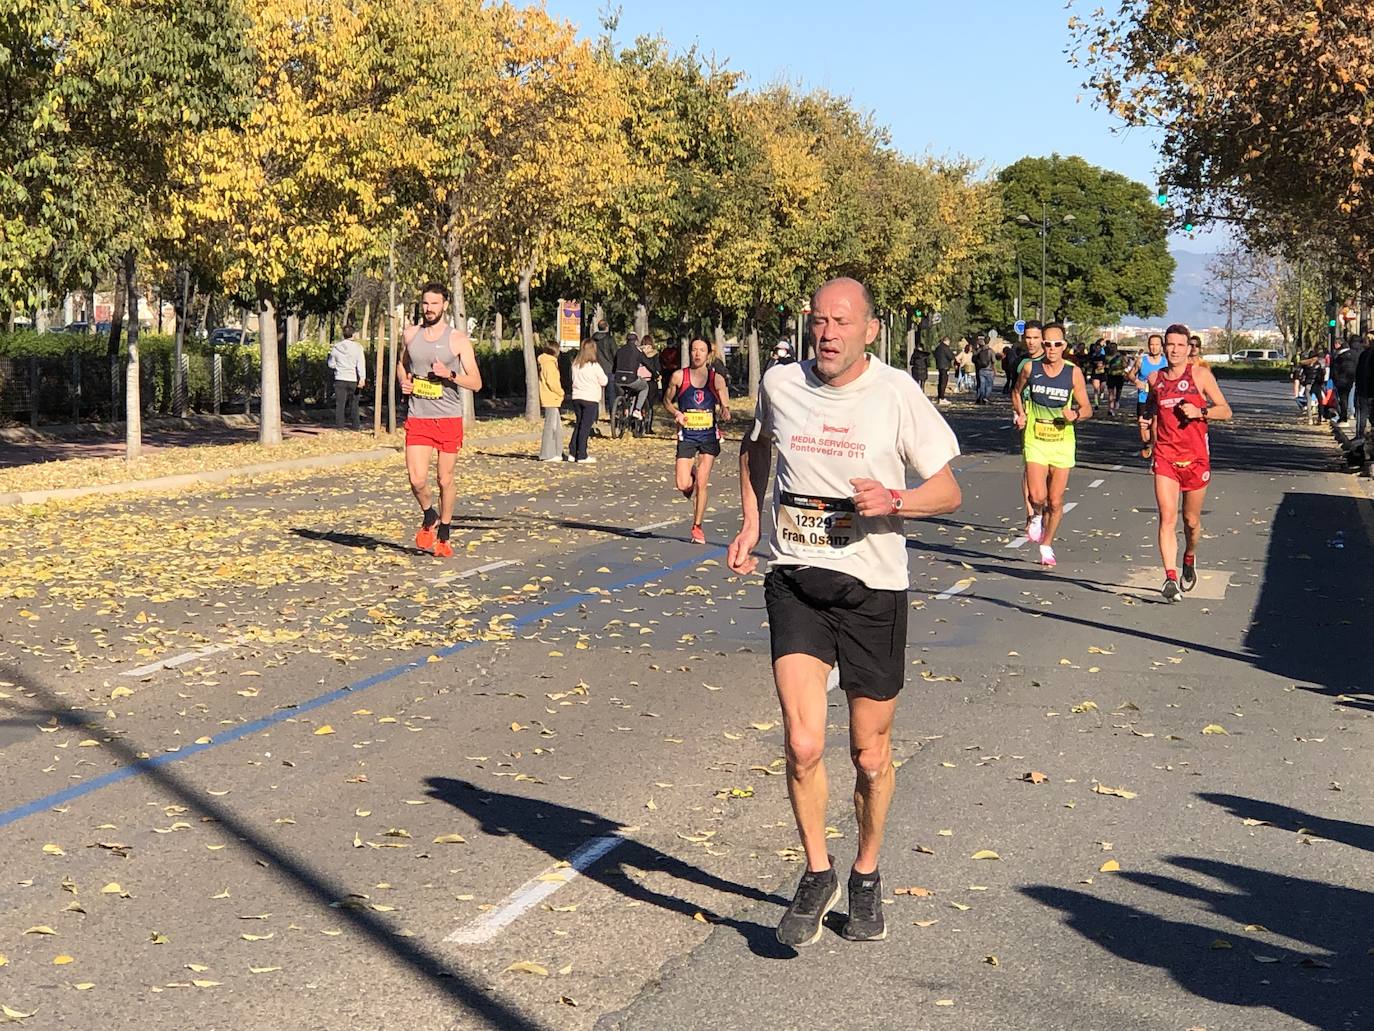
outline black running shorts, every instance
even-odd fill
[[[769,619],[772,660],[791,654],[807,654],[832,664],[839,662],[842,691],[878,700],[893,700],[904,686],[907,627],[907,592],[869,588],[854,576],[826,569],[806,566],[774,566],[765,577],[765,600]]]
[[[676,454],[677,459],[693,459],[699,453],[718,457],[721,452],[721,446],[718,438],[707,440],[678,440]]]

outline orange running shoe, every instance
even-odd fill
[[[436,528],[437,524],[432,524],[427,527],[422,524],[421,528],[417,532],[415,536],[415,544],[417,548],[423,551],[428,551],[434,548],[437,537]]]
[[[445,558],[452,557],[454,553],[450,542],[445,540],[436,540],[433,547],[433,554],[437,557]]]
[[[694,543],[701,544],[705,544],[706,540],[703,529],[700,524],[694,524],[691,529],[691,539]]]

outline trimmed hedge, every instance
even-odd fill
[[[1266,362],[1262,363],[1230,364],[1218,364],[1210,367],[1218,379],[1227,379],[1261,381],[1289,381],[1292,367],[1286,362]]]

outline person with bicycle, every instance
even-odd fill
[[[705,513],[710,472],[715,458],[720,454],[720,423],[730,420],[728,388],[725,380],[708,366],[709,346],[704,340],[696,339],[691,342],[689,353],[689,368],[673,372],[664,401],[665,408],[679,426],[675,468],[676,488],[695,504],[690,538],[696,543],[706,543],[702,522]]]
[[[638,424],[643,417],[643,411],[648,395],[649,381],[638,336],[634,333],[628,333],[624,344],[614,353],[612,378],[619,396],[630,395],[632,402],[629,414],[633,424]]]

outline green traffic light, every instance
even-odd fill
[[[1328,319],[1328,328],[1336,328],[1337,324],[1337,320],[1334,318]]]
[[[1168,193],[1160,192],[1157,197],[1158,204],[1162,207],[1168,205]]]
[[[919,309],[914,310],[914,316],[917,318],[923,318],[923,312]]]
[[[1191,233],[1194,231],[1195,227],[1194,223],[1190,222],[1185,222],[1183,228],[1186,233]]]

